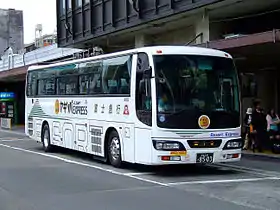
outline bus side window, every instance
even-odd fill
[[[129,96],[130,94],[130,78],[131,66],[130,64],[131,60],[131,56],[129,55],[124,55],[126,56],[122,56],[105,60],[103,66],[102,83],[103,93],[106,94],[115,95],[120,94]]]
[[[148,69],[150,67],[149,62],[148,55],[145,53],[139,53],[137,59],[136,80],[136,111],[138,119],[145,124],[149,126],[153,125],[152,124],[152,109],[151,90],[151,84],[150,79],[145,79],[144,76],[144,71]]]
[[[29,97],[35,97],[37,89],[37,73],[38,75],[37,71],[29,71],[28,74],[27,79],[26,94]]]
[[[55,95],[56,94],[55,85],[56,80],[55,79],[55,75],[52,71],[48,69],[44,69],[43,71],[39,71],[38,73],[37,84],[37,96]]]

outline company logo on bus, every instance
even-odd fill
[[[67,101],[62,101],[56,100],[55,103],[55,113],[57,114],[62,113],[66,114],[83,115],[87,115],[88,113],[87,106],[82,104],[82,102],[80,101],[73,101],[75,100]]]
[[[199,117],[198,122],[199,127],[203,129],[207,129],[210,125],[210,119],[207,115],[203,115]]]
[[[55,103],[55,114],[58,114],[60,109],[60,104],[58,100],[56,100]]]
[[[129,110],[128,105],[125,105],[124,108],[123,114],[125,115],[129,115]]]

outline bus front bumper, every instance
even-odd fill
[[[229,162],[233,162],[240,161],[241,157],[241,149],[223,150],[198,149],[193,149],[195,150],[179,151],[158,151],[154,150],[154,152],[152,164],[155,165],[176,164],[209,164],[214,163]]]

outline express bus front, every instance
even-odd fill
[[[145,68],[143,80],[139,87],[141,98],[141,110],[138,115],[139,120],[152,127],[152,132],[151,137],[152,145],[151,164],[188,163],[206,163],[239,161],[241,157],[241,152],[242,144],[240,122],[240,108],[239,89],[237,73],[233,60],[228,54],[216,50],[217,54],[207,55],[197,52],[197,54],[165,54],[164,51],[158,51],[151,56],[152,68],[147,65]],[[139,137],[139,142],[143,140],[143,137]],[[146,144],[151,140],[147,137]]]

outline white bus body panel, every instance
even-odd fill
[[[26,134],[36,141],[41,141],[41,134],[43,122],[47,122],[50,128],[51,144],[54,145],[63,147],[100,156],[104,156],[104,142],[106,131],[110,128],[116,129],[120,137],[123,153],[122,151],[123,160],[130,162],[135,162],[135,142],[134,119],[135,115],[133,103],[130,102],[130,98],[122,98],[117,98],[67,98],[40,98],[34,99],[34,103],[32,107],[31,99],[27,99],[26,103],[31,105],[27,105],[26,116],[30,124],[32,118],[35,125],[33,129],[26,127]],[[84,116],[78,116],[72,113],[69,113],[67,107],[71,102],[74,104],[78,104],[79,110],[83,109],[88,114]],[[55,103],[63,104],[67,104],[64,110],[60,104],[59,113],[55,114]],[[95,107],[97,103],[97,113],[95,113]],[[127,106],[129,112],[125,113],[125,111]],[[33,131],[33,136],[28,132]],[[41,110],[41,114],[37,110]]]

